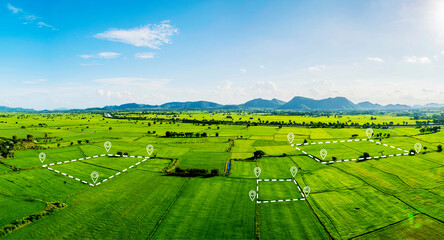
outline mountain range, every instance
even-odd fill
[[[102,107],[82,109],[61,109],[51,110],[56,112],[67,111],[112,111],[135,110],[225,110],[223,109],[230,110],[254,109],[258,110],[262,109],[267,110],[284,110],[307,111],[318,111],[341,110],[347,111],[358,110],[398,110],[421,109],[439,109],[444,110],[444,104],[431,103],[424,105],[418,105],[412,106],[397,104],[382,105],[369,102],[368,101],[355,104],[346,98],[342,97],[329,98],[318,100],[297,96],[288,102],[283,101],[276,99],[268,100],[260,98],[254,99],[238,105],[224,105],[212,102],[204,101],[170,102],[159,105],[154,105],[130,103],[119,105],[114,105]],[[0,106],[0,112],[40,112],[32,109],[15,108]],[[49,110],[39,111],[44,112]]]

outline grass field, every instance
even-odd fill
[[[400,123],[407,121],[413,124],[410,118],[383,114],[371,120],[372,115],[312,116],[275,116],[262,113],[196,112],[178,112],[174,118],[218,120],[250,121],[250,126],[230,124],[186,123],[178,121],[161,121],[154,118],[172,119],[174,115],[146,113],[141,115],[153,119],[137,120],[105,118],[100,114],[72,113],[6,114],[0,117],[0,137],[7,139],[18,138],[13,158],[0,158],[0,227],[45,209],[45,202],[58,201],[68,205],[60,211],[23,226],[3,237],[10,239],[270,239],[373,239],[377,238],[392,239],[416,238],[437,239],[443,235],[444,153],[436,151],[444,141],[444,133],[421,134],[416,127],[399,127],[374,130],[374,134],[390,134],[389,138],[383,138],[380,144],[368,141],[346,141],[367,138],[363,128],[308,128],[252,124],[267,121],[307,121],[377,123],[389,122]],[[411,150],[418,141],[423,147],[420,153],[413,156],[400,156],[373,160],[322,164],[300,152],[305,151],[319,158],[321,148],[329,151],[325,160],[357,158],[365,152],[373,156],[404,153]],[[257,178],[253,170],[256,166],[261,168],[259,179],[289,179],[293,177],[289,169],[294,166],[299,170],[295,177],[301,187],[309,186],[311,191],[306,200],[285,202],[259,203],[255,201],[295,199],[303,197],[293,181],[259,181],[259,199],[250,200],[248,191],[257,190]],[[196,168],[208,170],[219,169],[219,176],[181,177],[171,175],[178,166],[184,169]],[[41,166],[52,164],[51,168],[92,184],[91,171],[100,173],[99,182],[125,169],[128,170],[98,186],[92,187]],[[90,156],[118,152],[151,157],[133,168],[130,168],[142,159],[127,157],[102,157],[85,159]],[[180,132],[207,133],[208,137],[165,137],[166,131]],[[286,135],[290,132],[295,134],[294,145],[306,141],[310,144],[300,146],[300,151],[288,143]],[[112,149],[107,153],[103,145],[105,141],[112,141]],[[155,147],[150,156],[145,149],[149,143]],[[263,151],[265,156],[253,158],[255,151]],[[42,164],[38,156],[41,151],[47,155]],[[120,113],[124,116],[141,116],[135,113]],[[316,144],[310,143],[340,141],[346,142]],[[80,158],[85,160],[58,164]],[[229,166],[229,174],[223,173]]]

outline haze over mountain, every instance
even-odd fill
[[[155,105],[132,103],[128,103],[120,105],[112,105],[108,106],[82,109],[57,109],[51,110],[52,112],[71,111],[113,111],[136,110],[217,110],[240,110],[244,109],[269,110],[277,110],[312,111],[319,111],[342,110],[346,111],[361,110],[397,110],[420,109],[444,109],[444,104],[431,103],[424,105],[418,105],[412,106],[397,104],[389,104],[384,106],[379,104],[374,104],[367,101],[356,104],[344,97],[329,98],[318,100],[297,96],[288,102],[276,99],[267,100],[260,98],[254,99],[238,105],[224,105],[207,101],[170,102],[159,105]],[[15,108],[0,106],[0,112],[40,112],[33,109]],[[50,110],[44,110],[44,112]]]

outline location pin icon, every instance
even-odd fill
[[[146,146],[146,149],[149,155],[151,155],[154,149],[154,147],[150,144]]]
[[[110,150],[112,145],[110,141],[106,141],[104,144],[104,146],[107,152],[109,152],[109,150]]]
[[[416,143],[414,146],[415,150],[417,154],[420,152],[422,146],[421,143]]]
[[[325,149],[321,149],[320,154],[323,160],[324,160],[327,155],[327,150]]]
[[[294,134],[292,133],[288,133],[287,138],[290,144],[293,142],[294,138]]]
[[[42,164],[45,160],[46,156],[46,154],[42,152],[39,154],[39,158]]]
[[[298,170],[296,166],[292,166],[290,169],[290,171],[293,177],[295,177],[295,175],[296,175]]]
[[[95,171],[94,170],[91,174],[91,177],[94,183],[96,183],[99,177],[99,173]]]
[[[366,134],[368,138],[371,138],[373,134],[373,132],[372,128],[367,128],[366,130]]]
[[[310,191],[311,190],[309,186],[305,186],[303,189],[305,196],[306,197],[309,195]]]
[[[256,192],[253,190],[252,189],[249,193],[249,198],[250,196],[251,201],[255,201],[254,200],[256,196]]]
[[[254,172],[257,178],[258,178],[261,172],[261,171],[260,167],[255,167],[254,170]]]

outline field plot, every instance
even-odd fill
[[[311,211],[306,201],[294,201],[283,204],[259,204],[260,234],[260,239],[276,239],[278,235],[280,239],[328,239],[328,236],[318,220]]]
[[[411,213],[415,213],[416,211],[397,199],[391,196],[382,195],[376,190],[370,187],[362,187],[357,189],[317,193],[310,194],[307,200],[316,206],[315,211],[333,238],[347,239],[388,225],[395,222],[406,219]]]
[[[6,225],[16,220],[42,210],[46,207],[46,204],[43,202],[35,200],[9,196],[0,195],[0,226]]]
[[[122,177],[96,188],[88,188],[88,191],[84,191],[67,200],[67,208],[54,215],[40,220],[8,235],[7,238],[14,239],[116,239],[144,239],[148,237],[177,196],[186,181],[186,178],[174,177],[163,177],[159,174],[135,170]]]
[[[218,177],[204,179],[198,178],[194,178],[189,181],[179,197],[154,234],[154,239],[179,239],[184,237],[192,239],[254,239],[254,233],[255,203],[251,202],[246,193],[255,187],[255,182],[249,180],[229,179]]]
[[[422,214],[411,214],[408,218],[392,226],[387,227],[358,237],[355,239],[441,239],[444,233],[443,223]]]
[[[30,198],[36,198],[48,201],[59,201],[75,193],[87,188],[87,185],[79,184],[75,181],[70,181],[64,175],[56,174],[46,169],[40,168],[38,169],[11,172],[7,174],[0,174],[0,191],[7,194]]]
[[[342,140],[336,141],[316,142],[301,144],[296,144],[295,148],[310,157],[319,162],[326,163],[330,163],[363,160],[384,158],[409,155],[408,151],[398,147],[372,140],[362,139],[357,139],[353,140]],[[322,149],[325,149],[327,154],[323,158],[320,153]],[[368,153],[368,156],[364,158],[364,153]]]
[[[295,180],[291,179],[257,179],[257,192],[258,196],[257,203],[266,203],[298,201],[299,200],[305,200],[305,196],[302,193],[300,188],[297,184]]]
[[[48,165],[43,165],[43,167],[67,177],[78,181],[85,184],[89,184],[91,186],[96,186],[129,170],[146,161],[150,157],[119,155],[108,154],[108,155],[103,154],[101,155],[96,155],[92,157],[88,157],[62,162],[53,163]],[[98,173],[96,179],[92,178],[92,173],[94,172]]]

